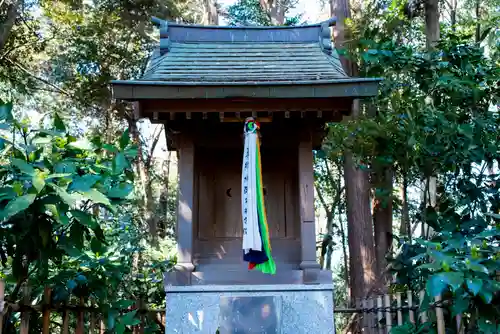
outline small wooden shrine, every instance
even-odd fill
[[[354,99],[376,95],[379,79],[349,78],[343,70],[337,53],[331,42],[331,26],[335,23],[334,19],[319,24],[290,27],[236,27],[185,25],[153,19],[160,27],[160,47],[154,52],[144,76],[135,80],[112,82],[114,98],[136,102],[137,112],[155,123],[165,124],[169,149],[178,151],[179,188],[177,234],[179,253],[176,271],[166,274],[166,284],[174,286],[259,284],[264,285],[325,283],[331,284],[331,274],[320,270],[316,258],[313,170],[313,150],[321,146],[325,123],[339,121],[349,113]],[[243,121],[252,116],[260,122],[263,185],[273,255],[277,270],[276,276],[248,270],[242,259],[241,182],[243,147]]]

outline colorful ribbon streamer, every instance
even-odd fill
[[[256,269],[268,274],[276,274],[276,266],[271,254],[271,248],[264,199],[261,163],[260,142],[258,131],[260,128],[260,124],[252,118],[247,118],[245,122],[244,131],[245,137],[242,174],[242,203],[243,237],[243,257],[245,261],[249,262],[249,269]]]

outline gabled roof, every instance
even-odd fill
[[[238,96],[255,97],[286,97],[291,94],[295,97],[324,97],[347,96],[352,97],[376,95],[378,79],[349,78],[343,69],[338,54],[332,44],[330,26],[335,23],[334,19],[319,24],[290,27],[237,27],[189,25],[169,23],[155,18],[154,22],[160,25],[160,46],[153,54],[144,75],[136,80],[122,81],[112,81],[115,98],[129,99],[158,98],[221,98]],[[301,87],[303,92],[290,92],[291,86]],[[196,91],[195,87],[205,87],[204,92]]]
[[[320,48],[319,43],[269,43],[241,42],[185,43],[171,43],[168,52],[154,59],[141,80],[194,83],[219,83],[276,82],[292,82],[322,80],[337,80],[347,78],[335,51],[333,56],[328,55]]]

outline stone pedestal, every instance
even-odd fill
[[[224,285],[166,286],[166,334],[180,333],[185,334],[197,333],[214,334],[219,330],[219,334],[291,334],[334,333],[333,298],[333,284],[282,284],[280,285]]]

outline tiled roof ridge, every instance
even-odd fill
[[[330,27],[336,25],[336,17],[319,23],[307,25],[289,26],[210,26],[191,24],[184,24],[170,22],[154,17],[151,19],[160,28],[160,52],[162,55],[168,52],[172,42],[191,43],[208,43],[225,42],[237,44],[240,43],[258,43],[262,44],[285,43],[297,43],[314,42],[318,43],[326,54],[330,55],[334,48],[332,41],[332,37]]]
[[[176,83],[193,82],[218,83],[222,84],[239,82],[243,83],[250,82],[301,82],[348,79],[349,77],[343,68],[338,54],[332,43],[330,27],[336,23],[334,19],[311,25],[279,28],[273,27],[224,27],[191,25],[172,23],[154,18],[153,20],[160,28],[160,45],[152,54],[144,74],[138,80]]]

